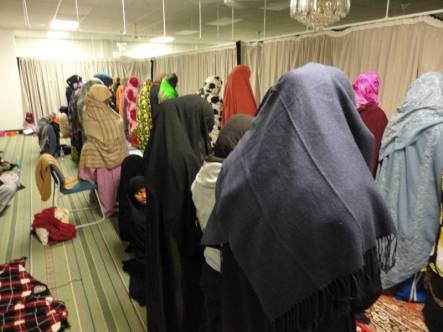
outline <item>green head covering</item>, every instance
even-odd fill
[[[162,81],[160,85],[159,95],[158,93],[159,102],[161,103],[166,100],[171,99],[178,97],[178,93],[175,89],[170,83],[168,79],[169,79],[169,77],[165,77]]]

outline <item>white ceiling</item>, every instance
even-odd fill
[[[222,0],[201,0],[202,8],[202,40],[198,39],[199,21],[198,0],[165,0],[167,34],[175,36],[178,42],[209,43],[224,42],[232,40],[232,13],[231,8],[225,6]],[[94,36],[105,39],[125,38],[119,37],[123,31],[122,9],[121,0],[78,0],[78,5],[81,31],[80,38],[90,38]],[[49,24],[54,16],[59,0],[26,0],[28,8],[31,29],[26,29],[22,4],[22,0],[0,0],[0,27],[13,29],[24,35],[38,35],[49,29]],[[127,32],[132,40],[136,35],[142,40],[162,34],[163,30],[162,19],[162,0],[125,0]],[[245,3],[247,8],[234,10],[234,40],[253,40],[263,37],[264,23],[264,0],[237,0]],[[267,37],[304,31],[304,27],[289,17],[289,0],[266,0],[267,4],[266,33]],[[381,18],[385,16],[387,0],[351,0],[351,13],[340,23],[350,23]],[[443,13],[443,0],[391,0],[389,15],[395,16],[441,9]],[[76,20],[75,0],[62,0],[57,18]]]

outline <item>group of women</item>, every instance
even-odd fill
[[[131,274],[130,295],[147,308],[149,332],[184,331],[312,331],[355,331],[355,315],[370,307],[382,291],[406,280],[431,264],[425,316],[431,331],[443,331],[441,302],[443,285],[443,241],[439,244],[441,187],[443,157],[443,73],[427,73],[412,84],[395,117],[389,122],[380,105],[381,80],[375,72],[360,74],[352,84],[343,72],[335,68],[312,63],[286,73],[268,91],[258,109],[249,81],[250,69],[243,65],[236,66],[228,76],[222,99],[223,82],[219,76],[209,77],[196,95],[178,96],[176,75],[161,75],[154,80],[143,83],[130,79],[135,99],[133,123],[124,124],[122,117],[112,110],[112,90],[98,82],[86,82],[87,92],[79,95],[81,123],[85,138],[80,157],[80,177],[96,181],[108,195],[118,196],[120,237],[131,244],[126,249],[134,255],[124,263],[124,269]],[[128,155],[125,128],[136,134],[144,152],[143,157]],[[113,209],[113,201],[104,199],[106,208]]]

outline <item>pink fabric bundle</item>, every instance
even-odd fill
[[[137,77],[133,76],[128,80],[127,85],[125,90],[126,110],[127,117],[128,121],[128,130],[130,137],[132,132],[136,127],[137,124],[136,119],[136,102],[138,91],[140,81]]]
[[[381,80],[378,74],[374,72],[365,72],[360,74],[353,83],[353,89],[355,93],[356,99],[357,109],[361,108],[361,107],[370,105],[380,107],[379,95],[379,91],[381,83]]]

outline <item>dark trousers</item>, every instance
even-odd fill
[[[204,312],[202,316],[201,332],[221,332],[221,274],[213,269],[207,264],[203,262],[201,280],[200,284],[204,295]]]
[[[426,324],[430,332],[439,332],[443,331],[443,278],[439,277],[439,276],[432,272],[428,272],[426,276],[426,298],[425,305],[423,311]]]

